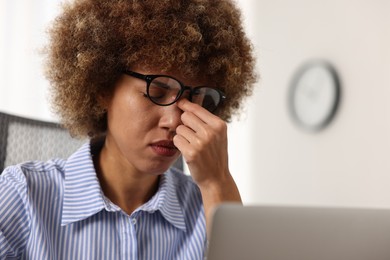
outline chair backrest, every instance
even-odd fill
[[[66,129],[62,128],[58,124],[54,123],[31,119],[0,112],[0,175],[5,167],[26,161],[39,160],[43,161],[53,158],[66,158],[79,148],[87,140],[81,140],[72,138]],[[183,171],[183,158],[180,156],[173,166]]]
[[[12,165],[26,161],[37,160],[47,160],[53,158],[66,158],[81,146],[87,140],[81,140],[72,138],[66,129],[62,128],[56,123],[48,122],[25,118],[0,112],[0,174],[6,166]]]

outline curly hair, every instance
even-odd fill
[[[104,133],[107,127],[105,111],[98,101],[101,97],[110,95],[116,82],[124,69],[136,66],[148,69],[158,68],[161,72],[176,71],[186,77],[201,77],[216,85],[228,97],[216,113],[223,119],[229,121],[232,115],[238,111],[243,99],[252,94],[253,84],[256,80],[252,45],[246,36],[242,25],[240,12],[232,0],[74,0],[63,5],[62,13],[55,19],[49,30],[49,43],[46,47],[47,59],[46,75],[51,84],[52,104],[55,111],[59,115],[61,123],[76,137],[88,136],[93,137]]]

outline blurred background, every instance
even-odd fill
[[[390,207],[390,16],[390,0],[238,0],[238,5],[242,8],[245,28],[253,42],[257,57],[257,67],[260,77],[253,96],[248,99],[241,115],[229,124],[229,136],[230,168],[239,186],[244,202],[248,204],[278,204],[375,207]],[[45,31],[49,22],[54,18],[59,9],[60,0],[0,0],[0,111],[47,121],[56,121],[56,117],[51,113],[48,101],[48,84],[44,78],[40,50],[45,41]],[[313,59],[325,60],[332,64],[337,72],[341,83],[341,100],[336,114],[328,126],[316,132],[308,131],[298,126],[291,117],[287,101],[292,79],[301,65]]]

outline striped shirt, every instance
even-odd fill
[[[129,215],[103,195],[93,164],[90,144],[86,144],[66,160],[58,159],[45,162],[29,162],[6,168],[0,176],[0,259],[30,259],[34,260],[55,259],[100,259],[203,259],[206,246],[206,231],[204,211],[200,191],[191,178],[174,169],[170,169],[161,176],[157,193],[146,203]]]

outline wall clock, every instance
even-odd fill
[[[299,68],[293,77],[289,91],[289,96],[288,101],[289,111],[294,121],[303,128],[310,131],[318,131],[326,127],[332,120],[337,110],[340,99],[340,85],[338,76],[336,71],[330,63],[323,61],[310,61]]]

